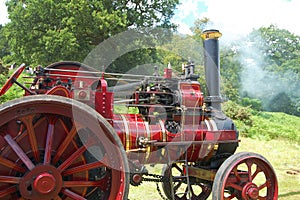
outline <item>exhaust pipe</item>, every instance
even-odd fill
[[[220,69],[219,48],[219,41],[218,39],[223,35],[217,30],[207,30],[202,33],[201,37],[203,38],[204,54],[205,76],[208,93],[208,96],[203,100],[210,106],[211,106],[219,111],[221,111],[221,104],[223,101],[220,94]]]

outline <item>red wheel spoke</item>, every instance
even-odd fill
[[[77,132],[75,126],[73,126],[71,130],[69,132],[64,140],[59,147],[55,156],[53,159],[53,163],[56,163],[64,152],[65,150],[69,145],[75,136]]]
[[[0,183],[6,183],[15,184],[19,184],[19,183],[21,179],[20,177],[6,176],[0,176]]]
[[[95,187],[93,189],[89,191],[90,192],[86,194],[86,197],[88,197],[95,192],[95,191],[99,188]]]
[[[77,173],[84,171],[86,171],[96,168],[106,166],[105,162],[101,161],[96,161],[98,162],[95,162],[83,165],[69,169],[65,171],[64,171],[62,175],[65,176]],[[106,160],[106,157],[103,159],[101,160]]]
[[[62,172],[63,171],[69,167],[73,162],[74,161],[80,156],[90,147],[95,144],[95,140],[94,142],[92,138],[90,138],[88,142],[84,145],[82,146],[74,152],[73,153],[70,157],[63,162],[58,168],[58,170]]]
[[[79,187],[98,187],[103,186],[103,185],[106,181],[106,179],[102,179],[99,181],[64,181],[64,187],[68,188]]]
[[[106,191],[107,189],[107,183],[109,180],[109,175],[107,174],[100,179],[101,180],[93,181],[64,181],[64,187],[68,188],[79,187],[97,187],[101,189],[102,191]]]
[[[235,177],[237,182],[241,182],[241,178],[238,171],[237,167],[236,166],[233,170]]]
[[[252,182],[253,179],[252,174],[252,169],[251,168],[253,164],[253,162],[249,162],[251,161],[249,159],[247,162],[246,160],[246,164],[248,169],[248,177],[250,182]]]
[[[9,160],[6,159],[0,156],[0,164],[14,170],[19,172],[24,173],[26,172],[26,169]]]
[[[258,187],[258,190],[262,190],[264,188],[268,186],[268,181],[266,181],[266,182]]]
[[[34,127],[32,122],[35,115],[31,115],[21,118],[21,120],[25,125],[26,126],[29,139],[32,151],[33,151],[34,157],[36,161],[36,162],[40,162],[40,155],[38,147],[38,145],[35,133]]]
[[[5,137],[4,135],[4,138],[9,145],[18,156],[23,162],[29,170],[32,170],[35,166],[32,162],[24,152],[18,144],[14,141],[10,135],[6,135]]]
[[[62,191],[61,192],[68,197],[74,200],[87,200],[87,199],[75,193],[68,189],[62,189]]]
[[[49,120],[46,142],[45,153],[44,160],[44,164],[50,164],[51,160],[52,145],[53,143],[54,129],[55,123],[57,119],[57,118],[52,116],[47,120]]]
[[[3,198],[8,195],[14,193],[18,191],[17,187],[15,186],[11,186],[13,187],[9,187],[3,190],[0,190],[0,198]]]
[[[24,138],[24,137],[28,135],[28,130],[25,129],[23,133],[23,128],[21,128],[19,134],[17,135],[19,135],[17,139],[16,137],[16,141],[18,142]],[[34,129],[40,125],[47,119],[44,118],[42,118],[38,120],[33,126]]]
[[[227,185],[226,183],[226,188],[231,187],[237,190],[242,191],[243,189],[244,188],[236,184],[232,183],[228,183]]]
[[[254,180],[258,173],[262,172],[262,170],[258,167],[260,166],[256,166],[256,170],[253,174],[252,176],[252,180]]]

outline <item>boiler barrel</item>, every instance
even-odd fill
[[[192,142],[199,141],[204,141],[208,132],[211,131],[216,131],[216,126],[214,120],[209,120],[199,121],[198,125],[195,126],[188,124],[182,128],[181,132],[176,133],[172,133],[166,130],[163,120],[158,120],[152,123],[143,120],[142,116],[138,114],[114,114],[113,126],[120,138],[130,160],[139,160],[142,164],[157,163],[165,163],[169,161],[181,160],[185,160],[185,152],[187,152],[187,157],[188,161],[193,162],[203,159],[213,150],[213,145],[209,144],[192,144]],[[148,145],[141,144],[141,141],[146,138],[149,143]],[[154,145],[159,143],[164,145]]]

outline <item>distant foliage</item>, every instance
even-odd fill
[[[250,107],[255,110],[257,111],[261,111],[262,109],[262,103],[261,101],[257,99],[253,99],[246,97],[244,98],[242,98],[241,101],[241,105],[245,107]]]
[[[5,75],[8,73],[8,68],[5,67],[2,60],[0,58],[0,74]]]
[[[224,96],[228,99],[232,101],[238,102],[238,101],[240,97],[240,92],[242,82],[241,77],[241,70],[242,70],[238,52],[232,49],[232,47],[224,46],[222,48],[221,46],[220,57],[220,63],[221,85],[221,91]]]
[[[9,50],[8,41],[5,37],[3,29],[3,25],[0,24],[0,64],[4,64],[2,63],[2,59],[6,56],[10,54],[9,52],[10,52]]]
[[[252,114],[251,111],[250,106],[246,107],[244,107],[232,101],[229,101],[225,103],[223,107],[223,110],[227,116],[234,120],[238,120],[242,122],[247,125],[251,126],[253,122],[251,118]]]
[[[281,112],[288,113],[293,115],[300,116],[300,112],[299,107],[298,108],[296,103],[295,105],[288,93],[282,92],[272,98],[268,106],[269,111],[277,112]]]
[[[0,74],[0,85],[3,86],[3,85],[7,79],[6,75],[4,74]]]

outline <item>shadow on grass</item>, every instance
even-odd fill
[[[285,197],[296,195],[299,195],[300,193],[300,191],[296,192],[291,192],[284,194],[280,194],[279,196],[280,198]]]

